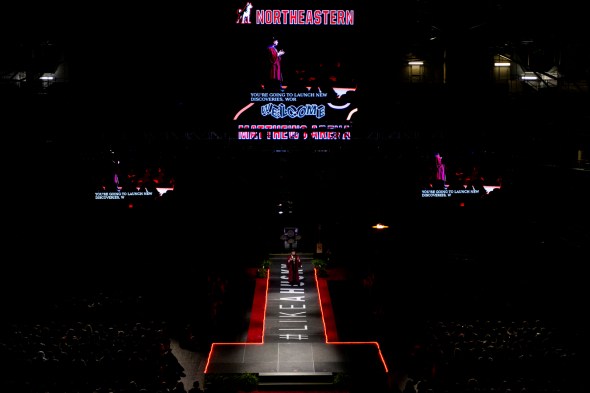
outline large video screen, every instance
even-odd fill
[[[231,103],[235,103],[231,111],[231,121],[239,139],[349,139],[358,110],[358,65],[359,61],[358,14],[352,1],[281,1],[263,0],[241,1],[235,0],[231,18],[226,19],[230,33],[227,47],[231,49],[233,58],[236,63]]]

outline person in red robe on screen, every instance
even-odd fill
[[[302,263],[298,254],[293,250],[289,256],[287,260],[288,280],[290,285],[299,285],[300,283],[299,269],[303,268],[302,267]]]
[[[282,84],[281,57],[285,53],[282,49],[278,50],[277,46],[279,42],[277,38],[273,38],[272,44],[268,48],[268,56],[270,64],[268,79],[269,89],[276,91],[280,91]]]
[[[446,181],[445,164],[443,163],[442,156],[438,153],[435,154],[436,164],[436,182],[437,188],[445,188]]]

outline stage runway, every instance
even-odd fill
[[[323,308],[331,308],[326,284],[315,273],[312,262],[312,254],[301,254],[303,268],[300,271],[301,282],[299,286],[289,285],[285,263],[288,254],[273,254],[271,258],[270,274],[266,282],[266,298],[262,305],[265,309],[260,342],[213,343],[204,374],[256,373],[263,380],[289,380],[292,385],[298,376],[303,380],[312,379],[331,382],[336,374],[356,374],[369,375],[386,378],[388,369],[377,342],[350,342],[330,341],[337,337],[334,322],[324,317],[332,312]],[[252,316],[256,315],[257,310],[252,310]]]

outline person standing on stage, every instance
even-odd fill
[[[302,267],[302,263],[298,254],[293,250],[290,255],[287,261],[288,279],[290,285],[299,285],[300,283],[299,269],[303,268]]]

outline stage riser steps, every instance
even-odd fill
[[[287,385],[260,385],[257,387],[257,391],[262,392],[266,391],[273,392],[279,391],[282,392],[287,392],[292,391],[296,392],[307,391],[318,392],[316,391],[334,392],[336,388],[333,384],[320,385],[314,384],[301,384],[297,385],[293,384],[289,384]]]
[[[288,389],[291,387],[299,389],[304,387],[308,389],[313,387],[318,389],[327,388],[333,388],[334,376],[332,372],[320,372],[316,373],[258,373],[258,386],[259,390],[273,390],[273,388]]]

